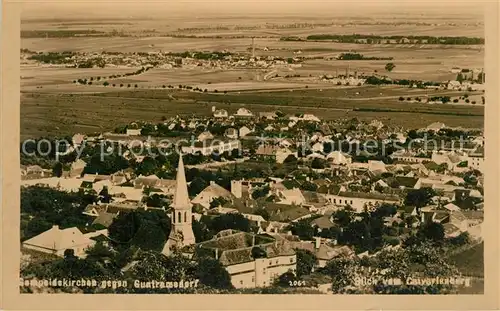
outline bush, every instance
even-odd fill
[[[454,99],[453,102],[456,103],[460,100],[457,99]]]
[[[407,101],[411,101],[411,97],[407,97]]]
[[[404,101],[404,97],[399,97],[399,101]]]
[[[466,103],[470,103],[470,100],[468,99],[465,100]]]

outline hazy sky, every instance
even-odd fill
[[[39,1],[33,1],[23,6],[23,18],[43,18],[52,17],[56,18],[73,17],[115,17],[140,16],[163,17],[167,20],[172,13],[196,17],[206,15],[231,15],[284,14],[288,15],[292,14],[326,16],[331,15],[332,17],[344,14],[355,15],[365,15],[371,12],[385,13],[409,12],[427,14],[438,12],[465,14],[482,14],[482,9],[480,3],[474,1],[448,0],[386,0],[382,1],[364,0],[337,1],[333,0],[304,0],[300,1],[280,0],[186,0],[146,1],[108,0],[97,2],[55,1],[50,3]]]

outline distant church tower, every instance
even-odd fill
[[[189,198],[187,185],[182,157],[180,154],[176,179],[176,188],[172,204],[173,210],[170,216],[171,220],[171,229],[169,237],[164,247],[162,252],[166,255],[170,254],[172,250],[172,247],[176,247],[180,248],[184,246],[195,244],[195,239],[192,227],[192,211],[191,209],[192,205]]]

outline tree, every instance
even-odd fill
[[[211,231],[216,233],[228,229],[232,229],[247,232],[251,232],[253,228],[252,227],[250,221],[241,214],[237,213],[230,213],[224,214],[213,218],[211,222],[207,224],[208,227]]]
[[[53,175],[57,177],[61,177],[63,172],[63,167],[62,163],[58,162],[57,161],[53,167],[52,171]]]
[[[396,67],[394,63],[390,62],[392,63],[387,63],[385,66],[385,70],[389,72],[390,72]]]
[[[136,88],[138,88],[138,85],[136,84],[133,86]]]
[[[110,202],[112,197],[111,196],[109,193],[107,185],[106,187],[105,185],[99,194],[99,198],[102,203],[108,203]]]
[[[457,81],[461,83],[464,81],[464,78],[462,74],[460,73],[458,73],[456,78],[456,82]]]
[[[103,84],[103,86],[108,86],[109,84],[109,82],[108,81],[104,81]]]
[[[264,185],[266,186],[260,187],[258,188],[253,190],[252,194],[252,198],[255,200],[259,199],[260,198],[266,197],[269,193],[270,192],[270,188],[268,185]]]
[[[222,289],[229,289],[233,288],[231,281],[231,277],[227,271],[218,260],[216,260],[209,258],[202,258],[199,262],[197,272],[196,274],[202,284],[215,288]]]
[[[229,202],[226,198],[222,197],[218,197],[213,199],[212,200],[210,203],[210,208],[215,208],[220,206],[224,206],[225,204]]]
[[[310,274],[318,263],[318,259],[316,257],[311,251],[307,250],[300,249],[296,249],[297,263],[297,277],[301,277]]]
[[[109,237],[111,240],[120,243],[127,243],[131,241],[138,229],[139,225],[134,217],[135,213],[121,213],[113,220],[112,224],[108,227]]]
[[[315,229],[311,226],[310,221],[306,219],[307,220],[301,220],[292,224],[290,229],[293,235],[298,235],[301,240],[313,240],[314,235],[315,233]]]
[[[439,242],[443,241],[445,234],[443,225],[440,223],[433,222],[429,222],[420,228],[420,232],[419,233],[425,238],[434,242]]]
[[[211,232],[202,218],[199,222],[195,219],[192,220],[192,227],[195,238],[196,243],[198,243],[209,240],[213,237],[213,233]]]
[[[318,158],[314,158],[312,162],[311,163],[311,168],[316,169],[324,169],[325,167],[325,160]]]
[[[294,273],[290,271],[288,271],[279,276],[279,278],[275,281],[276,285],[283,287],[290,287],[290,283],[296,280],[297,279]]]
[[[208,183],[203,179],[197,176],[191,182],[188,187],[188,191],[190,196],[196,196],[208,186]]]
[[[328,262],[324,269],[324,272],[332,277],[333,280],[332,285],[332,289],[333,293],[346,293],[349,287],[354,285],[355,275],[357,264],[357,260],[345,257],[337,257]]]
[[[267,221],[269,220],[270,216],[269,212],[264,208],[259,208],[257,209],[256,209],[254,213],[255,215],[259,215],[261,216]]]
[[[414,206],[418,208],[419,208],[423,207],[427,205],[431,202],[431,198],[436,195],[435,191],[431,188],[419,188],[421,189],[410,190],[407,194],[404,203],[407,206]]]

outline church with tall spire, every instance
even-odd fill
[[[170,254],[174,248],[182,248],[182,247],[195,244],[195,239],[192,227],[192,205],[189,198],[182,155],[180,155],[179,160],[176,179],[176,187],[173,199],[172,207],[172,211],[170,215],[171,223],[171,230],[167,241],[163,249],[162,253],[166,255]]]

